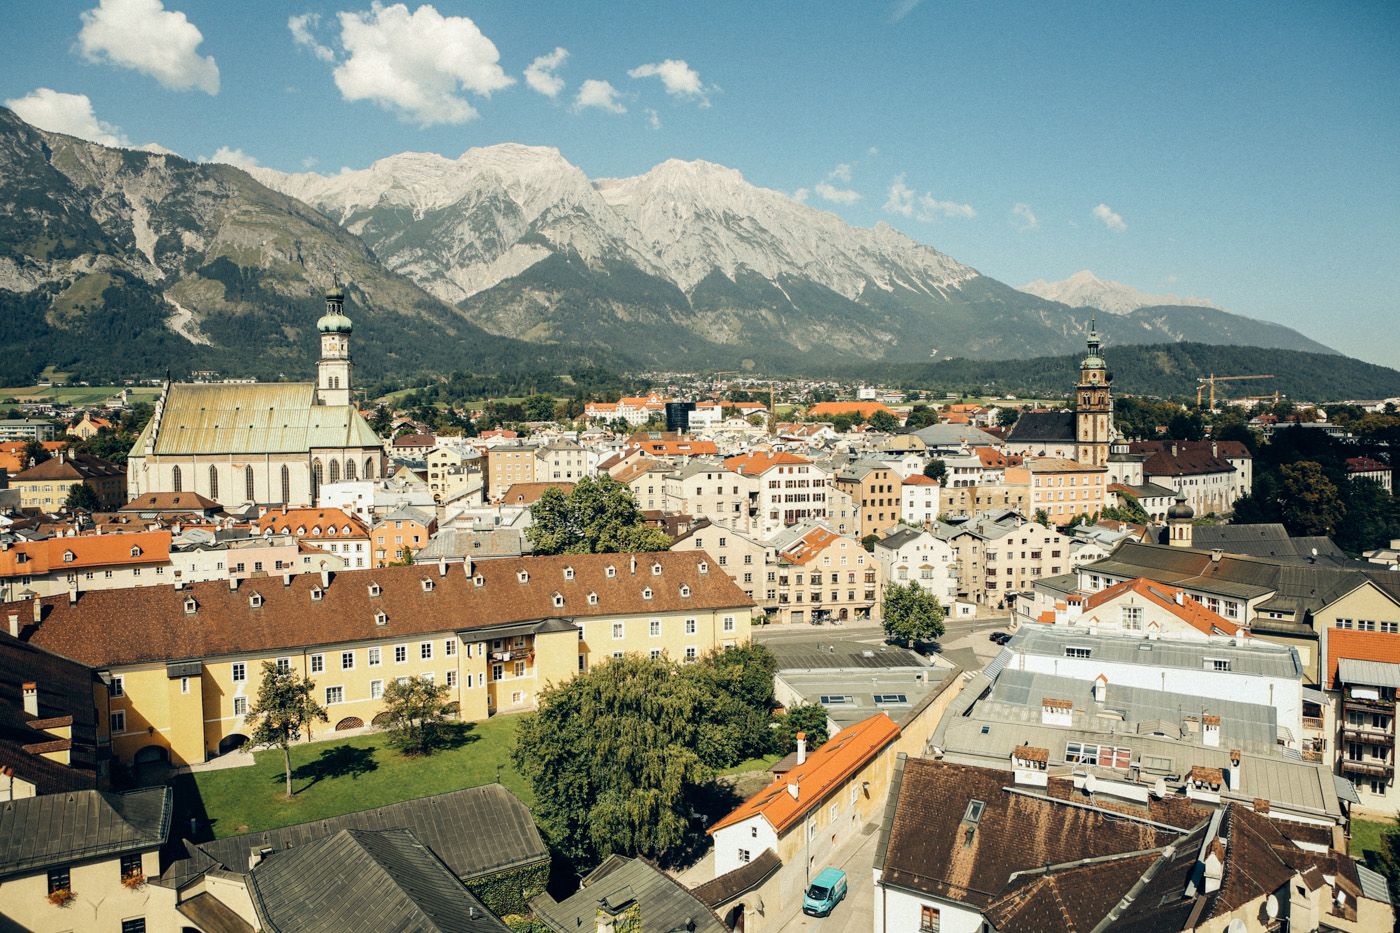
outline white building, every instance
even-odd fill
[[[902,527],[875,543],[873,556],[883,569],[883,578],[886,583],[917,583],[921,588],[935,596],[944,607],[948,608],[957,596],[958,580],[955,551],[949,543],[924,530]]]
[[[938,481],[917,472],[905,478],[901,487],[901,520],[906,523],[922,527],[931,525],[936,522],[940,513],[940,493],[941,487]]]

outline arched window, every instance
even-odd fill
[[[250,465],[245,467],[245,494],[247,501],[251,503],[256,501],[254,472],[252,466]]]
[[[182,474],[179,465],[172,467],[172,487],[174,492],[182,492]]]
[[[313,460],[312,469],[312,482],[311,497],[313,505],[319,496],[319,488],[323,479],[323,464],[318,458]]]
[[[332,459],[329,465],[329,483],[337,483],[340,479],[340,464],[338,460]]]
[[[209,480],[210,498],[217,501],[219,497],[218,478],[217,467],[211,464],[209,468]]]
[[[284,464],[281,468],[281,500],[284,505],[290,503],[290,474],[289,467]]]
[[[374,479],[375,473],[374,459],[370,457],[365,460],[364,476],[366,480],[370,480]]]
[[[357,478],[357,467],[356,462],[352,459],[347,459],[345,469],[345,477],[347,481],[355,481]]]

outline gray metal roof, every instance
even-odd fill
[[[1016,652],[1034,656],[1063,657],[1066,646],[1090,646],[1093,658],[1121,663],[1196,670],[1202,670],[1206,658],[1231,660],[1231,673],[1288,678],[1303,676],[1301,665],[1293,648],[1265,642],[1240,642],[1220,635],[1203,640],[1151,640],[1128,635],[1121,636],[1094,632],[1069,626],[1022,626],[1009,645]]]
[[[842,728],[864,720],[877,713],[884,712],[897,722],[910,712],[925,696],[938,691],[951,673],[952,669],[930,668],[905,668],[859,672],[822,671],[818,672],[781,672],[776,676],[806,702],[824,706],[830,720]],[[876,696],[903,697],[903,701],[876,702]],[[822,697],[846,697],[844,702],[822,702]]]
[[[603,901],[617,909],[633,901],[639,905],[642,929],[648,933],[667,933],[690,930],[696,933],[727,933],[726,928],[708,907],[685,887],[645,860],[612,855],[586,878],[580,890],[562,902],[558,902],[545,893],[530,902],[538,918],[559,933],[576,933],[596,930],[598,909]]]
[[[549,853],[527,808],[500,784],[489,784],[277,829],[228,837],[200,844],[199,849],[232,871],[247,871],[249,856],[265,846],[280,850],[304,845],[345,829],[410,828],[418,840],[429,847],[464,882],[511,867],[549,860]]]
[[[1400,664],[1358,659],[1340,658],[1338,662],[1338,677],[1343,683],[1385,687],[1400,687]]]
[[[166,841],[170,825],[173,795],[169,787],[161,786],[117,794],[88,789],[12,800],[0,805],[0,877],[27,874],[78,861],[156,849]]]
[[[1350,780],[1339,775],[1333,774],[1334,786],[1339,799],[1351,804],[1360,804],[1361,801],[1353,783]]]
[[[1367,898],[1388,904],[1392,903],[1386,876],[1372,870],[1358,860],[1355,865],[1363,895]]]
[[[878,669],[895,668],[927,668],[929,663],[917,653],[905,648],[878,643],[871,643],[869,635],[848,635],[823,632],[810,639],[765,641],[766,645],[774,656],[780,672]]]
[[[344,830],[301,846],[269,855],[249,873],[249,889],[265,927],[280,933],[355,933],[377,931],[450,931],[454,933],[499,933],[508,929],[407,829],[375,830]]]
[[[911,432],[929,447],[957,447],[965,443],[977,446],[997,446],[1002,442],[993,435],[981,430],[961,425],[939,423]]]

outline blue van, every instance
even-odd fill
[[[847,875],[839,869],[828,867],[818,874],[805,893],[803,903],[803,914],[821,917],[827,916],[847,894]]]

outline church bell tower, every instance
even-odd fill
[[[1113,434],[1113,406],[1110,387],[1112,378],[1100,353],[1101,342],[1093,323],[1087,341],[1088,354],[1082,362],[1079,382],[1076,388],[1075,421],[1076,429],[1076,460],[1081,463],[1099,466],[1107,466]]]
[[[337,282],[325,295],[326,312],[317,322],[321,343],[321,357],[318,363],[316,400],[319,405],[347,406],[351,404],[351,385],[352,367],[349,344],[352,327],[350,319],[343,313],[344,291]]]

